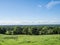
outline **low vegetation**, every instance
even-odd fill
[[[0,33],[0,45],[60,45],[60,35],[1,35]]]

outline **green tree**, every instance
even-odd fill
[[[15,26],[13,32],[15,34],[22,34],[23,29],[21,27],[17,26]]]

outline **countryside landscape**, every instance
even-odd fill
[[[0,0],[0,45],[60,45],[60,0]]]
[[[60,25],[17,25],[11,26],[3,25],[5,26],[0,26],[0,45],[60,45]]]

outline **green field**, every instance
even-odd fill
[[[60,35],[4,35],[0,34],[0,45],[60,45]]]

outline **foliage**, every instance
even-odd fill
[[[0,26],[0,34],[4,34],[15,35],[21,34],[28,35],[42,35],[55,34],[60,34],[60,25],[23,25],[25,26],[21,25],[22,26],[17,25],[13,26],[14,25],[10,26]]]

